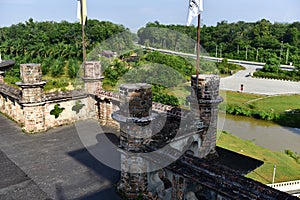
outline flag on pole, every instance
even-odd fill
[[[198,16],[203,10],[203,0],[189,0],[189,5],[188,16],[187,25],[188,27],[191,23],[194,17]]]
[[[85,25],[87,20],[87,11],[86,0],[77,0],[78,3],[77,8],[77,17],[80,21],[80,25],[81,24]]]

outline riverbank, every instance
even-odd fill
[[[246,176],[250,178],[266,184],[272,183],[274,164],[276,165],[276,173],[275,182],[279,182],[295,180],[300,179],[300,173],[299,175],[300,168],[300,164],[296,162],[293,158],[283,152],[275,152],[259,146],[255,145],[253,141],[249,140],[243,140],[240,138],[226,132],[222,132],[219,136],[217,141],[217,145],[221,147],[250,157],[255,158],[264,162],[264,164]]]
[[[275,122],[283,126],[287,126],[291,127],[300,128],[300,96],[299,94],[272,96],[235,92],[231,91],[222,92],[227,96],[224,97],[225,101],[221,106],[221,109],[226,109],[227,114],[237,115],[251,117],[258,119],[266,120]]]
[[[218,129],[226,131],[244,140],[249,140],[253,141],[257,145],[266,148],[272,151],[283,152],[288,149],[292,150],[292,151],[300,153],[300,129],[288,127],[281,126],[276,123],[269,121],[263,120],[259,120],[254,118],[241,116],[229,115],[225,115],[225,117],[222,113],[219,117],[219,122]],[[220,120],[223,118],[224,119],[224,123]]]

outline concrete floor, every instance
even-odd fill
[[[70,199],[85,199],[116,200],[121,198],[116,194],[115,190],[116,184],[120,177],[120,172],[104,165],[92,156],[83,145],[77,133],[74,125],[64,127],[60,127],[41,134],[33,135],[25,135],[17,125],[0,114],[0,199],[6,200],[11,199],[25,200],[40,199],[57,199],[61,200]],[[113,130],[105,130],[110,132]]]

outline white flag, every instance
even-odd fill
[[[187,25],[188,27],[191,23],[194,17],[198,16],[203,10],[203,0],[189,0],[189,5],[188,16]]]
[[[80,21],[80,23],[85,25],[86,24],[87,16],[87,11],[86,0],[77,0],[78,3],[77,8],[77,17]]]

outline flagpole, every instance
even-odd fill
[[[82,36],[83,50],[83,61],[85,64],[86,60],[86,47],[85,36],[85,32],[84,25],[82,25]]]
[[[198,14],[198,19],[197,34],[197,60],[196,73],[197,77],[199,75],[200,59],[200,26],[201,14]]]
[[[85,67],[86,59],[86,48],[85,35],[85,31],[84,24],[82,24],[82,37],[83,51],[83,63]]]
[[[200,59],[200,28],[201,14],[198,14],[198,19],[197,34],[197,55],[196,70],[196,80],[197,90],[196,90],[197,92],[198,93],[198,89],[199,75]],[[199,95],[197,93],[197,96]]]
[[[86,60],[86,49],[85,34],[85,22],[84,24],[85,20],[83,14],[83,9],[82,0],[80,0],[81,4],[81,17],[82,33],[82,37],[83,53],[83,65],[85,68]],[[85,75],[85,69],[84,71],[84,77]]]

